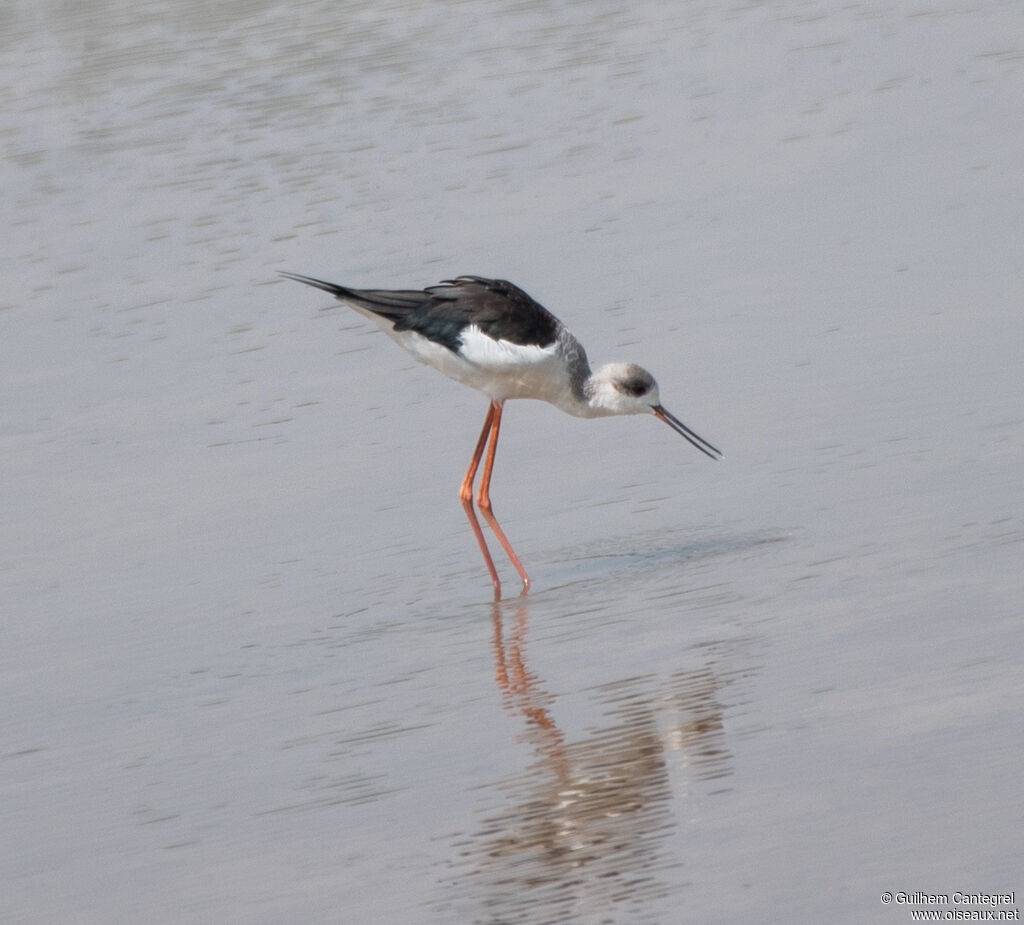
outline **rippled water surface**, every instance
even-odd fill
[[[907,921],[912,906],[881,904],[882,892],[1024,892],[1021,815],[1024,487],[1022,214],[1024,11],[1014,2],[410,2],[12,2],[0,22],[0,177],[2,181],[0,651],[1,921],[62,923],[355,922],[601,923]],[[497,604],[456,495],[487,401],[413,361],[361,317],[276,274],[282,268],[360,286],[420,287],[463,272],[512,278],[571,325],[595,361],[629,358],[655,370],[666,406],[726,453],[714,464],[649,417],[580,421],[531,401],[508,404],[492,494],[498,515],[535,581],[528,597],[516,597],[511,567],[498,559],[510,596]]]

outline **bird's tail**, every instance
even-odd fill
[[[388,319],[394,322],[399,321],[425,302],[430,300],[430,295],[420,290],[360,290],[302,275],[281,271],[280,276],[306,284],[332,294],[335,298],[356,308]]]

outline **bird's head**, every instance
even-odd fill
[[[651,374],[640,366],[630,363],[612,363],[601,367],[593,373],[587,384],[590,406],[600,414],[616,415],[650,413],[667,424],[699,450],[715,460],[722,455],[720,451],[687,427],[661,404],[657,382]]]

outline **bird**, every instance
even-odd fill
[[[490,497],[490,484],[505,401],[526,398],[545,401],[571,415],[583,418],[648,413],[665,423],[706,456],[716,460],[724,454],[662,406],[657,381],[648,371],[633,363],[614,362],[591,369],[584,347],[561,321],[518,286],[505,280],[465,274],[418,290],[358,289],[282,270],[281,276],[323,290],[372,321],[420,362],[488,395],[489,404],[484,423],[459,490],[459,497],[490,575],[496,601],[501,599],[501,582],[473,507],[474,482],[482,459],[484,464],[475,503],[521,579],[523,595],[530,589],[530,577],[494,515]]]

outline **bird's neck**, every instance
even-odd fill
[[[613,415],[617,413],[608,401],[607,384],[600,375],[600,370],[592,373],[588,365],[584,374],[572,381],[572,388],[556,403],[560,410],[577,417],[590,418]]]
[[[593,375],[584,347],[564,328],[559,335],[559,348],[564,364],[564,370],[568,377],[567,388],[559,389],[557,394],[551,397],[549,401],[564,412],[576,417],[593,417],[603,413],[594,406],[593,401],[596,391]]]

